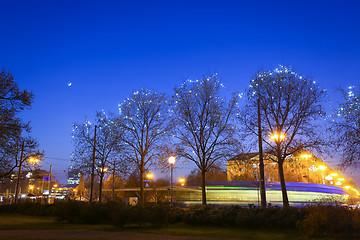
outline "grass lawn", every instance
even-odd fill
[[[314,238],[307,238],[296,232],[289,232],[248,230],[228,228],[206,227],[197,227],[181,224],[171,225],[162,228],[158,227],[147,226],[140,228],[136,226],[126,226],[123,228],[118,228],[107,225],[88,225],[70,224],[62,222],[58,222],[55,218],[47,217],[39,217],[10,214],[0,214],[0,230],[91,230],[111,232],[134,232],[166,235],[189,236],[194,236],[206,238],[221,238],[228,239],[251,240],[261,239],[262,240],[284,240],[293,239],[295,240],[310,239]],[[333,238],[316,238],[316,240],[324,240],[331,239]]]
[[[124,231],[135,231],[144,233],[161,234],[166,235],[189,236],[194,236],[208,238],[222,238],[227,239],[250,240],[333,240],[336,238],[308,238],[297,232],[277,231],[265,231],[244,229],[224,228],[216,227],[194,226],[184,225],[180,224],[178,225],[172,225],[163,228],[147,227],[139,229],[140,228],[125,228]]]

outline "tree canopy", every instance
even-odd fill
[[[151,164],[158,160],[163,147],[169,142],[169,140],[171,125],[169,119],[169,103],[165,94],[159,93],[143,88],[135,92],[121,104],[119,106],[119,111],[120,115],[118,119],[118,123],[120,127],[124,132],[122,138],[124,149],[127,155],[127,159],[134,164],[139,171],[140,176],[140,202],[143,203],[144,199],[144,174]]]
[[[237,105],[238,95],[234,94],[230,100],[226,101],[220,93],[222,86],[215,74],[214,76],[195,81],[187,80],[179,87],[175,88],[174,102],[173,107],[174,135],[179,141],[179,155],[183,158],[187,159],[195,164],[200,169],[202,176],[202,204],[206,206],[206,193],[205,189],[206,179],[206,172],[210,170],[215,164],[226,160],[230,157],[236,155],[241,146],[236,137],[236,126],[234,120]]]
[[[360,163],[360,90],[359,86],[351,86],[346,90],[342,89],[341,92],[344,101],[340,103],[339,109],[337,110],[335,118],[330,130],[332,134],[335,145],[341,154],[341,159],[344,166],[351,166],[353,165],[358,166]]]
[[[19,165],[22,160],[18,159],[16,154],[21,150],[22,143],[26,142],[25,147],[34,154],[39,152],[37,150],[38,144],[35,139],[24,136],[24,132],[30,132],[30,127],[28,123],[24,123],[18,116],[18,114],[25,109],[31,107],[34,97],[33,93],[26,90],[21,90],[14,78],[13,74],[3,69],[0,73],[0,151],[1,155],[0,162],[0,175],[5,176],[12,172]]]
[[[245,127],[245,132],[252,137],[257,137],[257,112],[258,100],[260,103],[261,121],[263,136],[263,140],[266,144],[267,152],[276,156],[276,161],[279,167],[279,173],[283,196],[283,203],[285,207],[289,205],[286,189],[283,168],[283,164],[287,157],[295,153],[304,149],[315,149],[320,150],[326,143],[321,134],[321,122],[317,121],[326,114],[322,103],[327,92],[316,85],[315,81],[304,77],[295,72],[291,67],[284,66],[280,66],[273,71],[259,71],[253,78],[250,83],[250,87],[247,93],[247,104],[240,116],[240,118]]]
[[[115,117],[111,114],[106,114],[104,111],[96,112],[95,122],[93,125],[89,120],[82,123],[73,125],[73,141],[75,146],[72,158],[72,162],[75,168],[79,169],[80,172],[86,173],[90,173],[92,169],[93,156],[92,155],[94,149],[95,151],[95,170],[99,176],[100,180],[99,187],[99,199],[101,200],[103,179],[106,172],[112,165],[115,160],[118,166],[123,166],[125,171],[126,163],[122,157],[121,159],[122,143],[121,139],[122,135],[121,128],[116,124]],[[96,127],[96,141],[94,141],[94,137],[95,125]]]

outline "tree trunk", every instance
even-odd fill
[[[260,188],[261,202],[261,206],[262,208],[266,208],[267,204],[266,197],[266,188],[265,183],[266,185],[265,176],[265,171],[263,157],[263,151],[262,140],[263,142],[262,135],[261,120],[260,103],[260,99],[257,100],[258,108],[258,135],[259,155],[259,160],[260,180]]]
[[[205,207],[206,205],[206,201],[207,203],[206,198],[206,172],[203,168],[202,170],[202,179],[201,183],[202,195],[202,206]]]
[[[145,201],[144,200],[144,165],[142,164],[140,168],[140,198],[139,200],[141,201],[139,201],[142,206],[143,206]]]
[[[99,203],[103,202],[102,201],[102,191],[103,179],[104,173],[102,173],[100,174],[99,189]]]
[[[17,203],[18,201],[19,188],[20,184],[21,174],[21,170],[23,159],[24,144],[24,140],[22,143],[22,145],[20,159],[18,171],[16,186],[15,197],[14,202]],[[33,175],[32,177],[34,177]]]
[[[91,179],[90,196],[90,200],[88,201],[92,202],[93,200],[94,183],[95,173],[95,166],[96,150],[96,137],[97,127],[95,124],[94,137],[94,143],[92,155],[92,162]]]
[[[280,159],[278,163],[279,173],[279,178],[281,186],[283,202],[283,207],[290,207],[289,202],[287,194],[285,179],[284,175],[283,166],[283,161],[281,160]]]
[[[116,200],[115,199],[115,173],[116,167],[116,163],[114,160],[113,165],[113,169],[112,184],[112,201]]]

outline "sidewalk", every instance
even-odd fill
[[[0,239],[21,239],[26,240],[35,239],[48,240],[52,239],[75,240],[81,239],[94,240],[156,240],[221,240],[216,238],[191,237],[156,234],[139,233],[129,232],[111,232],[88,230],[0,230]]]

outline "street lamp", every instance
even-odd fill
[[[171,206],[173,206],[173,195],[172,191],[173,185],[173,166],[176,161],[176,158],[172,156],[170,156],[168,160],[169,160],[170,166],[170,170],[171,174],[170,179],[170,188],[171,202]]]
[[[182,185],[180,186],[184,186],[185,182],[185,178],[181,177],[179,180],[179,183]]]
[[[330,174],[331,175],[327,175],[325,178],[325,180],[332,181],[333,179],[332,175]]]
[[[29,163],[32,164],[32,174],[31,172],[32,176],[32,180],[31,178],[30,181],[33,185],[35,181],[34,176],[34,169],[35,163],[36,165],[39,161],[39,159],[31,157],[29,160]]]
[[[148,180],[152,180],[153,178],[153,174],[152,173],[148,173],[147,172],[146,177]]]
[[[327,167],[323,165],[322,165],[318,166],[318,168],[319,170],[320,168],[323,182],[323,185],[325,185],[325,181],[324,172],[326,168],[327,170]]]
[[[313,155],[308,154],[304,154],[300,156],[302,157],[300,158],[305,158],[305,160],[306,160],[312,156]]]
[[[336,185],[341,186],[342,184],[342,182],[338,180],[335,184]]]
[[[34,171],[34,165],[38,163],[39,161],[39,159],[34,158],[30,158],[29,161],[30,164],[32,164],[32,171]]]
[[[146,184],[149,188],[151,185],[155,193],[154,200],[156,204],[157,202],[157,196],[156,183],[152,181],[154,177],[153,173],[149,172],[148,172],[145,177],[146,177],[146,178],[149,182],[149,183]],[[152,184],[150,185],[150,181]]]
[[[29,188],[31,193],[33,193],[34,185],[30,185]]]
[[[278,134],[280,133],[275,133],[271,135],[270,138],[275,141],[278,142],[279,142],[285,139],[285,135],[282,133]]]
[[[305,166],[308,166],[309,162],[308,164],[308,158],[310,158],[313,156],[310,154],[303,154],[300,156],[303,160],[304,158],[306,163]],[[307,178],[308,184],[310,181],[310,175],[308,171],[306,171]]]

